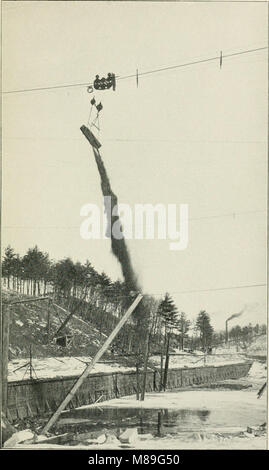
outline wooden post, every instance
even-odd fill
[[[170,333],[168,333],[167,340],[166,357],[164,373],[163,386],[164,391],[166,390],[167,380],[168,375],[169,359],[169,347],[170,337]]]
[[[50,341],[51,323],[50,310],[52,303],[51,299],[49,299],[48,304],[47,321],[47,341],[48,345]]]
[[[8,362],[9,340],[9,331],[10,309],[10,305],[6,304],[2,309],[2,378],[1,376],[2,385],[1,389],[2,395],[2,410],[5,416],[7,415],[8,388]]]
[[[161,436],[162,432],[162,413],[160,410],[158,413],[158,418],[157,431],[157,435],[160,436]]]
[[[140,417],[139,422],[139,423],[141,431],[143,431],[143,410],[142,407],[139,411],[139,419]]]
[[[123,325],[124,325],[143,297],[140,293],[135,300],[126,312],[110,335],[94,357],[91,362],[86,368],[82,374],[75,383],[66,397],[52,416],[42,431],[42,433],[46,433],[57,420],[61,413],[72,399],[79,388],[91,371],[96,363],[102,356],[106,351],[113,340],[119,332]]]
[[[156,378],[157,372],[158,371],[154,370],[153,381],[153,390],[156,391]]]
[[[32,381],[33,377],[33,373],[32,375],[33,370],[31,369],[33,369],[32,364],[32,346],[30,343],[29,356],[29,366],[30,378]]]
[[[146,386],[147,368],[148,364],[149,352],[150,332],[148,331],[146,339],[145,354],[144,360],[143,379],[141,396],[140,400],[143,401],[144,401]]]
[[[136,399],[139,400],[140,387],[139,386],[139,364],[138,360],[140,359],[137,359],[136,366]]]
[[[161,356],[160,371],[160,378],[159,391],[162,391],[163,383],[163,351],[161,348]]]

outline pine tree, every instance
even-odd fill
[[[40,281],[44,279],[50,268],[49,255],[39,250],[37,246],[33,248],[29,249],[25,255],[22,260],[22,265],[25,279],[31,280],[31,294],[35,296],[36,294],[36,286],[38,289],[38,296],[40,293]]]
[[[176,326],[178,319],[178,311],[171,297],[168,293],[166,293],[164,299],[160,302],[158,310],[159,315],[163,318],[165,325],[166,328],[172,328]]]
[[[168,293],[166,293],[164,299],[160,302],[158,310],[158,314],[163,318],[164,322],[165,330],[165,334],[164,343],[162,347],[161,358],[161,389],[166,389],[167,377],[168,377],[169,357],[169,348],[172,329],[176,326],[178,318],[178,312],[176,307],[172,299]],[[165,362],[164,372],[163,379],[162,376],[163,352],[164,348],[166,357]]]
[[[16,256],[13,248],[9,245],[8,246],[5,250],[4,256],[2,264],[2,273],[3,277],[7,279],[7,287],[10,288],[10,279],[14,274],[14,261]]]
[[[183,352],[184,346],[184,339],[188,336],[187,334],[189,330],[191,323],[188,319],[187,321],[186,314],[183,312],[181,312],[177,323],[177,329],[179,330],[180,334],[181,349]]]
[[[208,313],[205,311],[201,311],[198,315],[196,322],[196,326],[198,330],[200,333],[200,339],[202,343],[202,346],[204,351],[209,347],[211,346],[212,342],[213,331],[214,331],[212,326],[210,322],[210,318]]]

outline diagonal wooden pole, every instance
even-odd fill
[[[78,379],[66,397],[44,427],[41,433],[46,433],[52,426],[57,420],[61,413],[72,399],[79,388],[91,371],[96,363],[102,356],[105,352],[122,327],[124,325],[143,297],[140,293],[135,300],[131,305],[112,332],[103,345],[99,350],[91,362],[86,368],[82,374]]]
[[[78,310],[82,304],[86,297],[86,293],[75,308],[73,312],[71,312],[58,305],[55,303],[53,303],[53,306],[55,306],[59,309],[68,314],[68,315],[56,332],[53,336],[54,339],[59,333],[60,333],[70,320],[73,316]]]
[[[3,304],[7,304],[7,303],[12,306],[12,305],[24,303],[34,302],[43,300],[47,300],[51,297],[47,296],[45,297],[38,297],[31,299],[18,300],[9,302],[3,302]]]

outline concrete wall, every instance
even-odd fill
[[[14,382],[9,382],[8,387],[8,418],[12,422],[19,418],[29,417],[47,414],[55,411],[69,391],[77,379],[77,375],[68,377],[33,380],[25,380]],[[68,408],[72,409],[80,406],[93,403],[97,400],[102,401],[123,396],[135,394],[137,385],[135,371],[120,373],[90,374],[81,386],[73,400],[69,404]],[[251,366],[251,362],[246,363],[230,364],[215,367],[209,366],[192,368],[170,369],[168,373],[167,389],[169,390],[190,386],[194,384],[205,384],[227,379],[234,379],[245,376],[248,372]],[[158,391],[160,383],[160,375],[158,371],[148,371],[146,387],[146,392]],[[139,374],[140,388],[142,383],[142,374]]]

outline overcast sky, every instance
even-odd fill
[[[184,311],[193,319],[202,308],[210,312],[214,326],[222,327],[226,318],[247,304],[249,309],[240,319],[241,323],[265,321],[265,287],[260,287],[198,293],[180,293],[189,290],[213,289],[266,283],[267,93],[267,49],[253,53],[224,58],[222,68],[214,61],[140,77],[138,89],[135,78],[118,81],[116,91],[95,92],[96,99],[102,101],[101,130],[102,154],[113,188],[120,202],[132,205],[139,203],[187,203],[189,209],[189,245],[185,251],[169,251],[169,240],[142,241],[133,239],[129,243],[133,264],[145,292],[161,295],[167,291],[173,295],[179,309]],[[66,84],[91,82],[98,73],[101,77],[111,71],[121,76],[169,66],[217,56],[221,50],[225,54],[267,46],[267,3],[53,2],[2,2],[3,18],[3,90],[7,91]],[[88,258],[98,271],[104,270],[113,280],[121,277],[120,267],[110,252],[109,240],[87,241],[80,238],[80,207],[87,202],[103,205],[99,177],[91,149],[78,128],[88,120],[91,95],[82,87],[9,94],[3,96],[4,128],[2,248],[10,244],[21,255],[36,244],[55,260],[68,256],[83,263]]]

